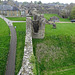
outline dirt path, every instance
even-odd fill
[[[16,50],[17,38],[15,28],[13,26],[11,21],[4,17],[0,15],[1,18],[5,20],[9,27],[11,32],[11,37],[10,44],[10,48],[8,57],[6,70],[5,75],[15,75],[15,62],[16,54]]]

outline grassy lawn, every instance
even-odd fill
[[[26,21],[26,17],[5,17],[8,19],[14,21]],[[33,17],[30,18],[33,20]]]
[[[49,18],[55,16],[59,18],[59,21],[68,22],[70,22],[70,19],[66,18],[68,19],[65,19],[58,16],[60,15],[54,14],[44,14],[44,16],[47,20],[51,19]]]
[[[57,28],[55,29],[52,28],[52,25],[46,25],[45,28],[45,38],[43,39],[33,39],[33,44],[34,54],[36,57],[36,62],[37,60],[36,64],[37,74],[40,75],[75,75],[75,27],[74,23],[62,23],[64,24],[57,23],[56,26],[57,24]]]
[[[26,21],[26,17],[5,17],[8,18],[9,20],[16,21]]]
[[[26,30],[26,23],[25,22],[23,23],[13,23],[14,26],[16,26],[17,38],[17,43],[16,56],[16,62],[15,75],[17,75],[17,74],[19,71],[22,65],[23,56],[24,52],[25,40],[25,36],[26,32],[25,34]]]
[[[10,31],[9,28],[5,22],[5,21],[0,18],[0,75],[4,75],[5,73],[7,60],[9,50],[10,42],[10,34],[9,36]]]

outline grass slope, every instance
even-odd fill
[[[9,20],[16,21],[26,21],[26,17],[5,17],[8,18]]]
[[[46,25],[45,30],[45,38],[43,39],[33,39],[33,42],[34,54],[36,57],[36,62],[37,60],[36,64],[37,74],[40,75],[61,75],[59,74],[66,75],[74,75],[75,73],[75,25],[73,23],[69,24],[68,22],[68,24],[64,23],[63,24],[57,23],[57,27],[56,29],[52,29],[52,26],[50,25]],[[59,70],[62,69],[63,69],[65,67],[64,71]],[[70,67],[71,65],[71,69]]]
[[[69,75],[67,74],[71,75],[75,75],[75,65],[70,65],[72,66],[69,66],[61,68],[57,69],[59,68],[52,70],[54,71],[48,71],[50,70],[44,71],[44,74],[42,75],[50,75],[48,74],[55,75]]]
[[[5,73],[6,66],[7,60],[9,49],[10,42],[10,38],[9,34],[10,32],[9,28],[5,22],[6,21],[3,21],[0,17],[0,75],[4,75]]]
[[[68,19],[65,19],[58,16],[60,15],[54,14],[44,14],[44,16],[47,20],[51,19],[49,18],[55,16],[59,18],[59,21],[68,22],[70,22],[70,19],[66,18]]]
[[[16,26],[17,38],[17,43],[16,56],[16,62],[15,75],[17,75],[17,74],[19,71],[22,65],[23,56],[24,52],[25,41],[25,37],[26,27],[26,23],[15,23],[12,25]]]

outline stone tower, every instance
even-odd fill
[[[41,14],[37,14],[36,12],[32,14],[34,15],[33,16],[32,27],[32,37],[35,38],[40,39],[44,38],[45,34],[45,19],[43,14],[39,15]]]

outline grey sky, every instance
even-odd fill
[[[26,1],[29,2],[34,1],[32,2],[37,1],[42,1],[44,3],[49,3],[50,1],[50,3],[54,2],[67,3],[75,3],[75,0],[18,0],[16,1],[22,2]]]

